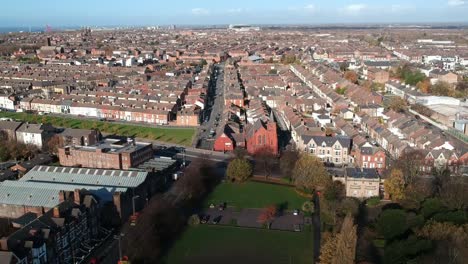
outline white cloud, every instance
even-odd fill
[[[200,8],[193,8],[191,11],[192,14],[195,15],[206,15],[210,13],[208,9]]]
[[[310,4],[306,6],[305,5],[305,9],[308,11],[315,11],[316,9],[315,5],[311,4]]]
[[[359,13],[366,9],[367,9],[367,5],[363,4],[353,4],[346,6],[343,10],[345,13],[354,15]]]
[[[448,3],[449,6],[460,6],[465,4],[467,2],[464,0],[449,0]]]
[[[230,13],[240,13],[244,11],[242,8],[234,8],[232,9],[228,9],[227,12]]]

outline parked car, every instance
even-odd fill
[[[222,203],[218,206],[218,210],[221,211],[222,211],[226,208],[227,204],[228,203],[224,202]]]
[[[300,210],[296,209],[293,211],[293,215],[295,215],[295,216],[299,215],[299,211]]]
[[[218,216],[212,220],[212,224],[218,224],[222,218],[222,216]]]
[[[204,215],[201,220],[201,223],[204,224],[209,222],[210,216],[211,215]]]

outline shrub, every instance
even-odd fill
[[[200,224],[200,219],[198,215],[195,214],[191,216],[190,217],[188,220],[188,225],[191,226],[196,226]]]
[[[314,203],[311,201],[307,201],[302,204],[302,211],[303,211],[307,213],[313,213],[315,208],[314,207]]]
[[[452,212],[448,212],[438,213],[433,216],[432,219],[438,222],[450,222],[456,224],[463,224],[467,222],[468,221],[467,217],[466,212],[462,211],[456,211]]]
[[[373,207],[374,206],[378,205],[380,202],[380,198],[378,197],[373,197],[369,198],[366,202],[366,205],[369,206]]]
[[[445,210],[442,203],[439,199],[435,198],[430,198],[423,202],[421,212],[426,219],[437,213],[441,213],[441,212],[445,211]]]
[[[408,228],[406,218],[406,214],[403,210],[397,209],[391,209],[387,210],[384,210],[381,214],[377,222],[377,228],[379,233],[384,236],[386,240],[390,240],[395,238],[405,233]]]

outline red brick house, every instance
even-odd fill
[[[365,144],[361,146],[359,151],[357,151],[357,156],[358,156],[356,160],[358,166],[362,168],[374,168],[381,172],[386,168],[386,155],[383,149],[373,146],[370,143],[366,142]]]
[[[223,133],[221,133],[215,141],[214,144],[213,150],[223,152],[232,151],[236,148],[245,148],[245,139],[244,135],[241,130],[239,124],[235,122],[230,122],[225,125]]]
[[[265,122],[259,119],[255,123],[247,125],[246,130],[245,136],[246,140],[246,145],[248,153],[253,155],[263,150],[268,150],[271,154],[276,155],[278,154],[278,145],[277,126],[275,122],[271,121]]]
[[[234,145],[234,141],[224,133],[222,133],[215,141],[213,150],[216,151],[224,152],[229,151],[233,151],[235,147]]]

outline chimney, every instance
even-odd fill
[[[59,206],[57,206],[53,208],[53,217],[56,218],[60,218],[60,211],[58,207]]]
[[[9,250],[8,247],[8,238],[6,237],[2,237],[0,240],[0,250],[4,251],[8,251]]]
[[[80,205],[81,203],[80,191],[79,189],[75,189],[74,192],[74,200],[75,204]]]
[[[49,46],[50,48],[51,44],[51,39],[49,36],[47,39],[47,46]]]

